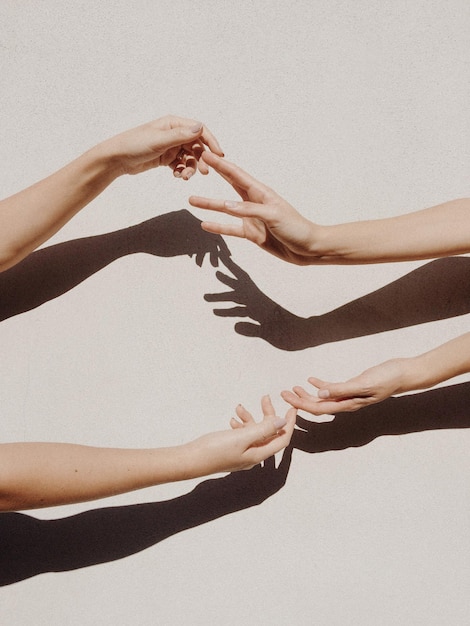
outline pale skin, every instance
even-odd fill
[[[185,444],[168,448],[134,449],[99,448],[61,443],[13,443],[0,445],[0,511],[11,511],[54,506],[92,500],[153,486],[218,473],[249,469],[277,453],[288,445],[295,425],[296,409],[290,409],[284,418],[277,417],[269,397],[264,395],[261,402],[263,419],[257,423],[248,411],[240,405],[236,409],[237,419],[231,418],[232,429],[211,433]]]
[[[208,174],[208,168],[201,156],[206,147],[218,154],[224,155],[217,140],[201,122],[174,116],[167,116],[122,133],[98,144],[55,173],[10,197],[0,201],[0,271],[7,269],[20,261],[59,230],[62,226],[120,176],[126,174],[136,174],[161,166],[170,166],[175,177],[187,180],[198,170],[203,174]]]
[[[164,483],[198,477],[214,473],[248,469],[268,458],[288,445],[294,428],[296,412],[291,408],[284,417],[277,417],[269,397],[265,396],[261,401],[263,420],[256,423],[250,413],[240,405],[236,408],[237,419],[231,418],[231,429],[209,434],[189,443],[174,447],[133,450],[89,447],[59,443],[16,443],[0,444],[0,511],[7,511],[59,505],[91,500]],[[174,116],[167,116],[120,134],[97,145],[51,176],[0,202],[0,272],[12,267],[55,233],[81,209],[91,201],[118,177],[125,174],[136,174],[163,165],[171,168],[175,177],[187,180],[197,171],[207,175],[208,167],[201,157],[206,148],[222,157],[222,151],[216,138],[201,122]]]
[[[208,232],[244,238],[281,259],[299,265],[330,264],[359,264],[419,260],[470,253],[470,199],[466,198],[454,200],[426,209],[390,218],[324,226],[308,220],[274,191],[232,163],[208,152],[201,158],[225,179],[240,196],[241,201],[221,200],[191,196],[188,202],[195,207],[221,212],[240,219],[237,223],[227,224],[205,221],[201,227]],[[319,392],[310,393],[300,386],[282,392],[280,396],[295,408],[304,410],[316,415],[350,411],[381,401],[395,394],[429,387],[453,377],[470,371],[470,332],[417,357],[388,360],[343,383],[333,383],[314,377],[307,379]]]

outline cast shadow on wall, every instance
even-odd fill
[[[306,318],[295,315],[272,300],[259,289],[247,273],[228,256],[221,260],[232,275],[218,271],[216,275],[222,284],[229,287],[230,291],[206,294],[205,299],[209,302],[232,303],[236,306],[214,309],[214,314],[223,317],[242,317],[250,320],[235,323],[235,331],[241,335],[261,338],[280,350],[293,351],[411,326],[423,323],[455,317],[470,313],[470,257],[451,257],[434,260],[375,291],[326,313]]]
[[[114,261],[125,256],[138,253],[145,253],[161,257],[172,257],[182,255],[194,257],[197,265],[201,266],[205,257],[209,255],[213,267],[218,264],[219,259],[228,259],[230,252],[222,237],[204,232],[200,227],[201,222],[185,209],[160,215],[137,225],[113,232],[69,241],[38,250],[10,269],[0,274],[0,321],[33,309],[65,293]]]
[[[264,295],[245,272],[230,259],[230,253],[222,238],[202,231],[198,220],[186,210],[166,214],[117,232],[71,241],[40,250],[10,270],[0,274],[0,320],[32,309],[64,293],[113,261],[125,255],[142,252],[158,256],[195,255],[198,266],[209,253],[213,266],[221,259],[233,276],[218,272],[218,278],[232,290],[224,294],[207,294],[206,299],[213,302],[235,302],[236,308],[215,311],[217,315],[249,317],[252,321],[238,323],[235,328],[240,334],[260,337],[279,348],[293,350],[468,313],[470,308],[465,288],[470,277],[470,258],[452,258],[433,261],[375,292],[318,317],[303,319],[290,313]],[[234,512],[258,505],[285,486],[293,447],[310,454],[366,445],[377,437],[439,429],[470,428],[470,382],[417,394],[393,398],[351,414],[338,414],[331,422],[315,423],[299,418],[292,442],[277,469],[273,459],[248,471],[202,482],[192,492],[169,501],[92,510],[62,519],[42,520],[23,513],[0,513],[0,585],[8,585],[42,573],[66,571],[123,558],[152,546],[175,534]]]
[[[286,450],[277,468],[273,458],[249,471],[241,471],[219,478],[202,481],[192,492],[168,501],[94,509],[69,517],[50,520],[42,520],[25,513],[0,513],[0,586],[12,584],[42,573],[68,571],[121,559],[146,549],[178,533],[222,517],[260,504],[276,493],[285,485],[289,470],[293,447],[308,453],[316,453],[362,446],[383,435],[398,435],[435,429],[470,428],[470,382],[413,395],[389,399],[379,404],[365,408],[352,415],[337,415],[331,422],[313,423],[300,419],[291,444]]]

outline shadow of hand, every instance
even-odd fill
[[[310,453],[339,450],[366,445],[378,437],[388,435],[400,435],[431,430],[470,428],[470,382],[459,384],[430,390],[430,391],[390,398],[380,403],[371,405],[352,413],[339,413],[330,421],[320,423],[297,417],[297,427],[294,431],[291,444],[295,448]]]
[[[226,514],[259,505],[277,492],[285,485],[290,467],[293,447],[290,445],[284,450],[282,458],[276,469],[275,458],[270,456],[263,464],[258,465],[249,470],[233,472],[222,478],[207,480],[197,485],[193,492],[196,497],[204,501],[206,511],[211,511],[212,517],[219,517]]]
[[[209,302],[232,302],[239,305],[231,308],[213,309],[214,314],[221,317],[250,317],[254,322],[237,322],[234,329],[238,334],[249,337],[259,337],[277,348],[288,351],[293,351],[306,348],[308,343],[305,336],[306,328],[306,320],[291,313],[266,296],[255,284],[247,273],[228,257],[221,260],[234,277],[218,271],[216,277],[225,285],[230,287],[232,291],[214,294],[205,294],[204,299]]]
[[[194,216],[188,211],[185,209],[160,215],[128,229],[131,247],[133,252],[141,252],[163,257],[170,257],[182,255],[195,256],[196,264],[201,266],[206,255],[209,254],[211,263],[215,268],[220,260],[230,259],[230,252],[222,236],[205,232],[200,228],[201,221]]]
[[[48,520],[42,520],[25,513],[1,513],[0,518],[0,586],[8,585],[42,573],[68,571],[125,558],[157,544],[170,536],[216,519],[225,515],[260,504],[283,487],[286,481],[291,461],[292,447],[286,449],[277,469],[273,458],[247,471],[239,471],[220,478],[206,480],[198,485],[189,493],[167,501],[105,508],[86,511],[70,517]]]

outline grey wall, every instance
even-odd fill
[[[106,136],[170,112],[203,120],[219,137],[227,156],[275,189],[310,218],[325,223],[394,215],[468,195],[469,4],[465,0],[392,2],[322,0],[289,2],[146,1],[122,2],[4,0],[0,5],[0,186],[3,197],[44,176]],[[285,486],[286,465],[206,483],[191,493],[199,481],[160,487],[95,503],[3,517],[4,582],[19,581],[0,588],[0,615],[4,624],[241,625],[461,625],[469,621],[468,499],[469,431],[455,426],[469,427],[467,377],[439,391],[385,404],[372,410],[311,425],[298,436]],[[66,293],[24,313],[8,308],[0,328],[0,404],[2,441],[65,441],[104,446],[169,446],[225,426],[239,401],[258,414],[261,394],[270,393],[279,412],[287,410],[278,392],[312,376],[343,380],[388,357],[416,354],[468,330],[468,316],[453,317],[452,306],[443,306],[439,286],[457,283],[464,294],[466,265],[411,263],[372,267],[297,268],[263,254],[245,241],[229,241],[232,257],[264,295],[299,317],[318,316],[318,347],[291,352],[234,332],[235,318],[215,316],[203,294],[225,290],[206,257],[201,269],[186,254],[164,259],[156,254],[115,255],[109,236],[47,252],[61,272],[51,280],[65,289],[76,272],[91,275]],[[62,230],[47,246],[114,231],[187,207],[188,194],[234,197],[227,185],[213,174],[184,184],[162,170],[120,180]],[[426,269],[379,303],[391,317],[389,331],[366,335],[379,314],[373,305],[365,315],[357,304],[346,309],[334,331],[330,312],[421,267]],[[46,290],[30,279],[17,289],[15,298]],[[176,223],[169,219],[151,224],[158,236]],[[426,323],[407,326],[416,308]],[[360,338],[350,328],[360,316],[363,321]],[[401,316],[394,313],[397,300],[407,303]],[[450,318],[432,321],[436,307]]]

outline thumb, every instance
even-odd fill
[[[282,417],[275,416],[275,417],[264,419],[261,422],[254,424],[250,434],[251,436],[251,443],[261,443],[265,440],[267,440],[277,435],[279,430],[283,428],[287,424],[287,420]]]
[[[321,385],[318,385],[309,378],[309,382],[310,382],[319,388],[318,397],[322,399],[335,399],[335,400],[362,396],[366,395],[364,390],[361,386],[354,382],[334,383],[328,383],[322,381]]]
[[[159,146],[163,149],[167,149],[190,143],[199,137],[203,131],[203,124],[200,122],[196,122],[191,126],[181,126],[174,128],[160,131],[160,136],[158,142]]]

